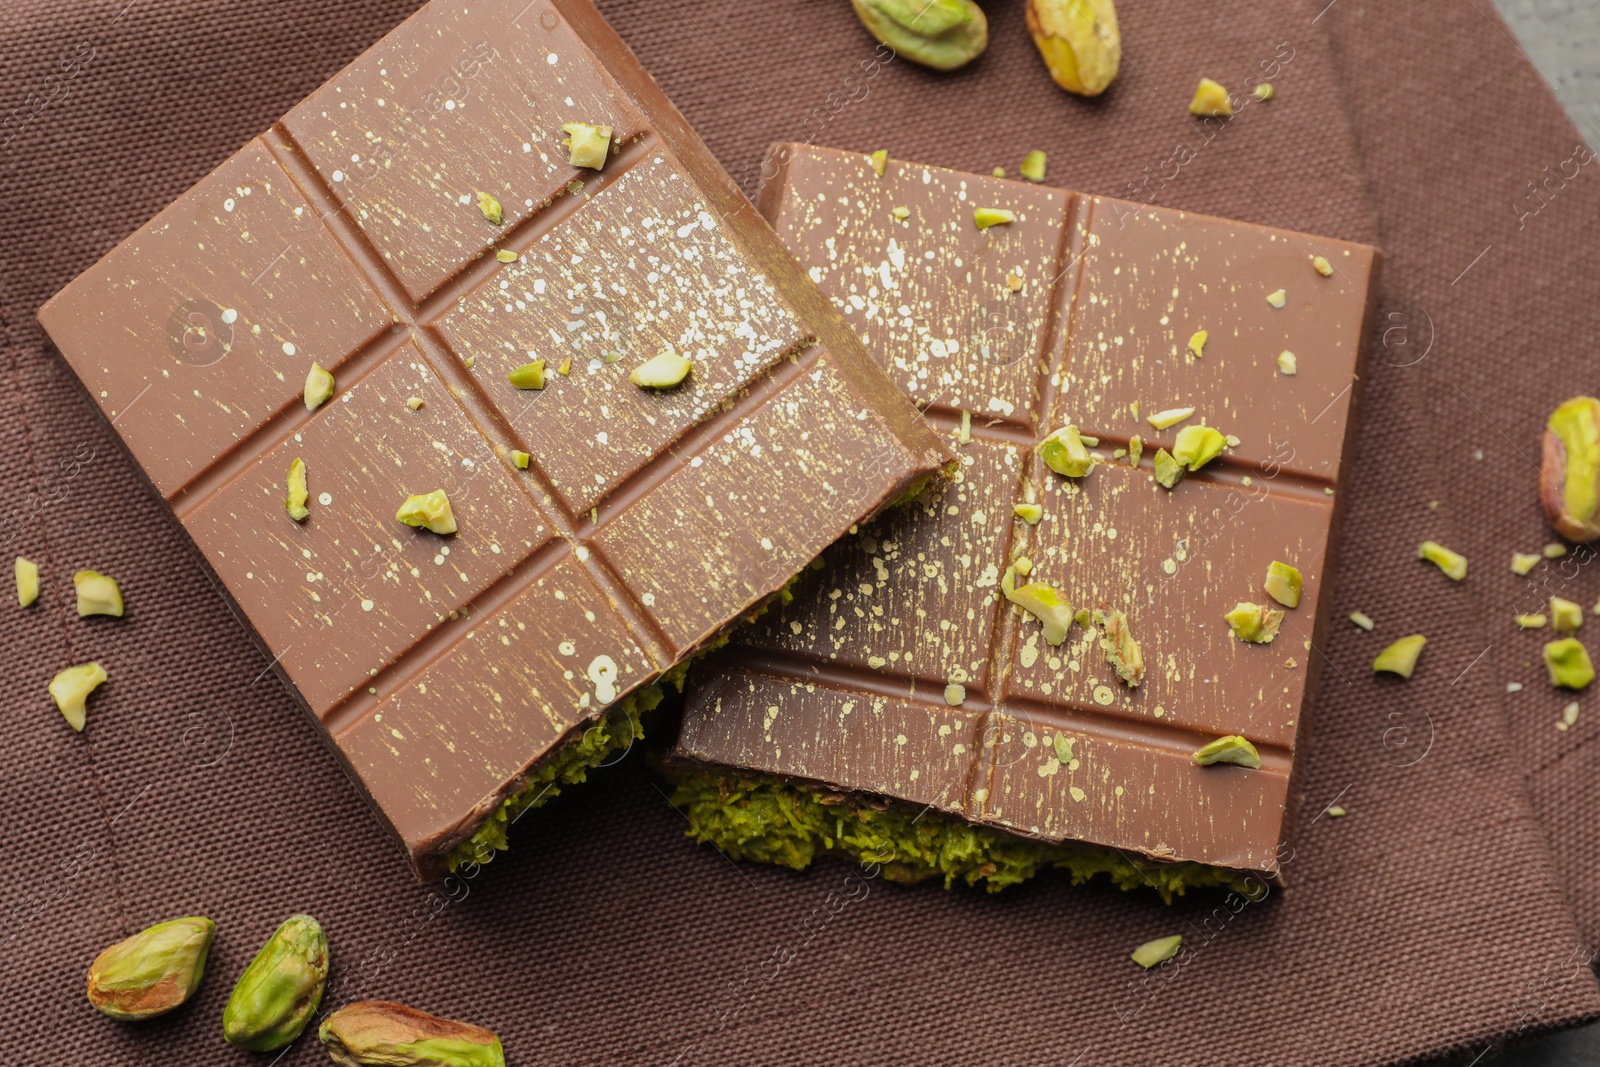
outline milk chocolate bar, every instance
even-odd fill
[[[1241,876],[1276,877],[1295,817],[1296,777],[1321,669],[1336,551],[1341,481],[1354,425],[1354,399],[1381,256],[1369,246],[892,160],[879,174],[868,156],[790,144],[775,149],[759,203],[786,243],[905,392],[960,444],[961,471],[941,494],[885,516],[829,550],[793,593],[695,675],[669,769],[694,833],[729,854],[801,866],[828,849],[854,853],[907,880],[936,875],[1000,888],[1050,864],[1172,894],[1195,884],[1239,884]]]
[[[423,877],[504,846],[504,825],[638,735],[637,713],[659,697],[647,687],[784,584],[847,528],[939,470],[949,456],[610,28],[586,0],[433,0],[74,281],[42,308],[40,320],[347,766]]]

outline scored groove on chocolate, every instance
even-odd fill
[[[571,731],[691,653],[744,610],[776,590],[839,533],[942,465],[939,443],[892,392],[826,301],[811,295],[764,225],[618,41],[582,0],[458,2],[434,0],[47,303],[39,318],[195,540],[212,569],[424,873],[430,873]],[[408,494],[446,489],[460,528],[448,539],[399,525],[393,511]],[[615,149],[599,172],[569,166],[560,125],[570,120],[613,125]],[[625,381],[631,367],[666,348],[692,358],[695,372],[678,390],[648,392]],[[302,526],[284,515],[284,474],[297,458],[306,460],[312,517]],[[301,383],[314,360],[337,376],[334,398],[313,412],[300,403]],[[514,389],[507,371],[542,357],[549,382],[541,392]],[[444,112],[425,105],[433,79],[470,85]],[[500,200],[502,225],[479,212],[481,192]],[[512,466],[514,449],[532,455],[525,471]]]
[[[931,504],[873,522],[858,540],[833,547],[786,604],[743,632],[689,693],[678,757],[893,798],[1046,841],[1082,840],[1159,858],[1270,872],[1292,821],[1294,774],[1326,620],[1340,464],[1349,438],[1353,381],[1374,291],[1375,249],[893,160],[881,177],[857,154],[781,145],[760,203],[785,241],[903,388],[946,433],[969,435],[958,480]],[[1145,680],[1132,690],[1105,663],[1093,629],[1074,627],[1058,649],[1043,642],[1039,624],[997,595],[1002,569],[1020,555],[1077,607],[1123,609],[1145,654]],[[1274,558],[1298,566],[1306,588],[1274,645],[1235,641],[1222,617],[1238,601],[1267,601],[1260,583]],[[1222,457],[1169,491],[1154,484],[1151,457],[1183,428],[1203,420],[1241,439]],[[1083,480],[1049,472],[1033,449],[1048,432],[1069,423],[1098,440],[1104,462]],[[1216,736],[1238,733],[1256,743],[1262,768],[1195,767],[1192,752]],[[1194,418],[1160,431],[1144,419],[1158,409],[1195,405]],[[1016,222],[978,231],[974,207],[1012,209]],[[1111,454],[1140,435],[1145,455],[1137,470]],[[1035,527],[1012,517],[1017,501],[1039,502],[1045,515]],[[1282,375],[1274,360],[1281,349],[1299,349],[1299,374]],[[1056,734],[1074,741],[1070,767],[1054,757]],[[1210,331],[1203,357],[1186,354],[1191,333]],[[1331,278],[1312,271],[1313,252],[1338,264]],[[1266,297],[1286,287],[1290,306],[1275,310]],[[946,685],[960,684],[959,707],[946,702]]]

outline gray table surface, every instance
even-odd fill
[[[1600,0],[1495,0],[1495,6],[1511,27],[1527,57],[1547,81],[1589,145],[1600,149]],[[1480,1050],[1438,1061],[1427,1067],[1556,1067],[1600,1067],[1600,1023],[1537,1039],[1515,1043],[1503,1049]]]

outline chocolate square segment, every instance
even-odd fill
[[[760,201],[781,236],[910,395],[963,443],[960,474],[934,498],[886,515],[831,549],[781,606],[743,633],[689,694],[677,757],[903,802],[1047,842],[1082,841],[1159,859],[1275,873],[1279,845],[1292,827],[1294,776],[1316,687],[1334,563],[1337,491],[1352,424],[1352,402],[1379,259],[1365,246],[891,160],[880,177],[863,155],[783,145]],[[1097,625],[1074,624],[1060,646],[999,592],[1005,569],[1022,555],[1033,562],[1029,579],[1049,584],[1077,609],[1123,611],[1143,652],[1144,674],[1130,687],[1106,658]],[[1240,602],[1275,604],[1262,585],[1274,560],[1299,569],[1304,589],[1270,645],[1237,640],[1223,616]],[[1207,424],[1230,436],[1224,455],[1167,490],[1153,479],[1153,456],[1185,427]],[[1044,465],[1035,448],[1048,433],[1071,422],[1101,461],[1083,478],[1062,477]],[[1196,765],[1193,753],[1217,736],[1242,734],[1260,750],[1261,768]],[[964,328],[992,320],[1010,324],[982,346],[965,344]],[[979,231],[974,206],[1013,211],[1014,220]],[[1194,415],[1165,430],[1151,426],[1149,414],[1186,406]],[[1018,503],[1040,507],[1037,525],[1013,515]],[[1199,357],[1188,352],[1192,334],[1209,333]],[[1294,352],[1297,374],[1280,371],[1281,352]],[[1143,439],[1137,466],[1125,454],[1134,435]]]
[[[595,721],[778,589],[841,534],[944,466],[950,457],[587,0],[434,0],[45,305],[39,318],[191,534],[209,566],[423,875],[432,875],[505,804],[520,804]],[[612,125],[612,151],[599,171],[568,165],[563,122]],[[446,536],[400,523],[395,513],[410,495],[446,492],[458,530]],[[687,382],[659,392],[632,385],[630,371],[666,350],[693,361]],[[295,459],[304,462],[310,515],[298,523],[286,512],[287,476]],[[301,396],[313,360],[336,375],[333,399],[310,411]],[[548,375],[542,391],[512,387],[509,370],[542,358]],[[476,193],[493,194],[505,211],[498,226],[480,213]]]

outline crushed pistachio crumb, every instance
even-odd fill
[[[1541,613],[1525,613],[1516,615],[1515,620],[1518,626],[1523,629],[1537,629],[1544,628],[1547,624],[1548,620],[1546,615]]]
[[[466,356],[463,361],[463,366],[469,370],[475,367],[476,363],[476,356]]]
[[[991,171],[992,176],[996,178],[1005,178],[1007,174],[1005,167],[996,165]]]
[[[1312,264],[1317,273],[1324,277],[1329,277],[1334,273],[1334,269],[1329,260],[1319,254],[1312,258]]]
[[[1282,289],[1278,289],[1268,295],[1266,299],[1270,306],[1276,309],[1281,309],[1285,307],[1287,302],[1287,297],[1286,290]]]
[[[501,225],[503,221],[503,209],[501,203],[494,197],[487,192],[477,191],[476,196],[478,209],[484,218],[493,225]]]
[[[1271,608],[1267,605],[1248,602],[1240,602],[1224,616],[1236,638],[1247,642],[1266,644],[1272,642],[1277,636],[1284,617],[1284,611]]]
[[[1545,559],[1558,559],[1564,557],[1568,551],[1565,545],[1557,542],[1553,542],[1543,546],[1542,553]]]
[[[888,158],[887,150],[881,149],[871,153],[869,157],[870,164],[876,175],[880,177],[884,175]]]
[[[1125,613],[1117,609],[1095,610],[1092,617],[1094,624],[1100,631],[1100,645],[1104,653],[1106,662],[1112,666],[1120,678],[1131,688],[1137,688],[1145,674],[1141,645],[1131,637],[1131,630]]]
[[[1171,491],[1184,476],[1186,471],[1184,466],[1180,464],[1163,448],[1158,448],[1153,460],[1154,476],[1157,483]]]
[[[397,511],[396,516],[397,521],[413,527],[425,528],[437,534],[448,535],[456,533],[458,529],[449,500],[444,490],[440,489],[427,494],[413,495],[407,498]]]
[[[571,166],[598,170],[602,169],[609,153],[613,129],[608,125],[599,125],[581,122],[564,123],[560,129],[569,136],[561,143],[569,149],[569,162]]]
[[[1511,559],[1511,571],[1520,576],[1526,576],[1543,558],[1538,554],[1514,552]]]
[[[424,406],[424,402],[422,398],[413,396],[409,398],[405,401],[405,406],[410,410],[414,412],[419,410]]]
[[[1558,725],[1558,729],[1568,729],[1576,723],[1580,713],[1580,706],[1577,700],[1569,703],[1563,708],[1561,721]]]
[[[1258,752],[1251,742],[1239,735],[1227,735],[1215,739],[1194,752],[1193,759],[1197,765],[1207,766],[1219,763],[1229,763],[1253,769],[1259,769],[1261,765]]]
[[[497,262],[509,264],[517,261],[519,257],[517,252],[507,249],[499,249],[496,253]]]
[[[1353,611],[1348,617],[1351,622],[1363,630],[1369,632],[1373,630],[1375,623],[1373,619],[1365,613],[1360,611]]]
[[[1327,814],[1333,818],[1343,818],[1347,813],[1346,809],[1341,806],[1334,805],[1327,808]]]
[[[307,410],[315,410],[330,399],[335,389],[335,380],[332,374],[314,362],[307,375],[304,387],[304,402]]]
[[[963,685],[956,683],[951,683],[944,689],[944,699],[949,706],[960,706],[966,698],[966,691]]]
[[[985,230],[996,225],[1007,224],[1015,221],[1015,213],[1007,209],[976,207],[974,211],[974,220],[979,230]]]
[[[508,381],[516,388],[527,390],[542,390],[546,384],[545,370],[547,361],[540,359],[522,365],[509,372],[507,376]]]
[[[304,522],[309,516],[309,511],[306,506],[308,499],[308,492],[305,463],[298,456],[290,463],[286,481],[287,492],[285,504],[289,517],[296,522]]]
[[[1593,681],[1595,673],[1590,657],[1585,648],[1577,639],[1569,637],[1548,643],[1544,646],[1543,655],[1552,686],[1581,690]]]
[[[1043,511],[1042,506],[1036,503],[1020,503],[1013,506],[1014,517],[1019,518],[1029,525],[1037,525],[1042,518]]]
[[[1134,950],[1130,958],[1143,969],[1148,970],[1174,957],[1181,947],[1183,939],[1181,935],[1173,935],[1144,943]]]
[[[40,588],[38,564],[19,555],[14,561],[14,570],[18,600],[21,607],[28,607],[37,601]]]
[[[86,702],[90,694],[108,679],[107,671],[97,662],[67,668],[57,673],[48,685],[48,693],[72,729],[81,733],[86,721]]]
[[[656,389],[669,389],[680,385],[691,373],[692,361],[669,350],[661,353],[637,367],[629,375],[629,381],[641,388]]]
[[[1297,376],[1297,358],[1292,351],[1284,350],[1278,356],[1276,361],[1279,371],[1286,376]]]
[[[1394,642],[1381,651],[1375,659],[1373,665],[1374,672],[1387,672],[1409,679],[1412,675],[1419,657],[1427,641],[1426,636],[1419,634],[1414,634],[1402,638]]]
[[[1583,623],[1583,614],[1581,606],[1575,602],[1558,596],[1552,596],[1549,602],[1549,610],[1552,628],[1559,632],[1570,633],[1577,631]]]
[[[73,580],[77,601],[78,616],[105,615],[120,617],[124,615],[124,602],[119,583],[111,576],[85,569],[75,572]]]
[[[959,445],[966,445],[971,443],[971,415],[970,411],[963,409],[961,413],[961,420],[957,432],[957,441]]]
[[[908,219],[911,213],[909,208],[903,205],[894,207],[891,211],[892,216],[899,221],[904,221]]]
[[[1143,442],[1141,436],[1137,435],[1133,435],[1130,439],[1127,451],[1129,462],[1131,466],[1137,466],[1142,455],[1143,449]]]
[[[1252,91],[1252,95],[1259,101],[1264,102],[1272,99],[1274,94],[1273,86],[1267,82],[1261,82]]]
[[[1023,287],[1024,280],[1022,276],[1013,272],[1008,272],[1005,279],[1006,289],[1011,292],[1020,292]]]
[[[1203,117],[1229,117],[1234,113],[1228,91],[1220,83],[1203,76],[1196,89],[1189,106],[1189,112],[1193,115]]]
[[[1035,149],[1029,152],[1024,159],[1020,167],[1020,172],[1025,179],[1035,182],[1043,182],[1046,172],[1047,156],[1044,151]]]
[[[1195,408],[1191,406],[1168,409],[1149,415],[1146,420],[1155,430],[1163,430],[1171,427],[1193,416]]]
[[[1273,561],[1269,565],[1263,588],[1274,600],[1288,608],[1294,608],[1298,606],[1302,592],[1303,582],[1301,573],[1294,566],[1278,561]]]
[[[1202,329],[1193,333],[1187,345],[1187,351],[1193,358],[1202,358],[1209,335],[1208,330]]]
[[[1466,557],[1434,541],[1428,540],[1421,543],[1418,550],[1418,557],[1433,563],[1447,576],[1456,581],[1463,580],[1467,576],[1468,564]]]
[[[513,464],[519,469],[527,469],[531,460],[531,455],[525,451],[517,450],[512,450],[510,454]]]

